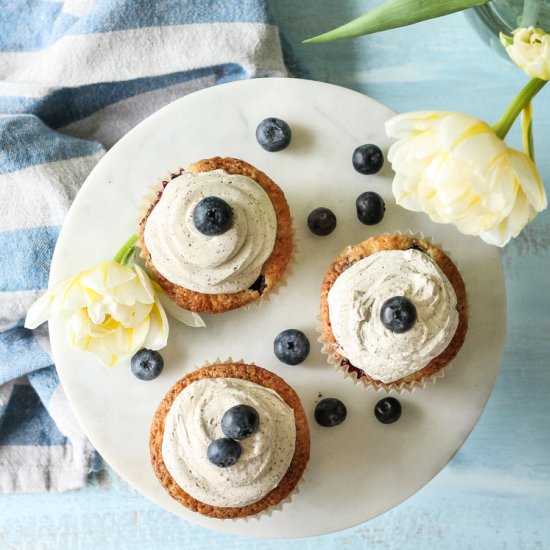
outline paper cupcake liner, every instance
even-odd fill
[[[271,517],[273,513],[282,511],[285,506],[288,505],[299,492],[304,481],[304,478],[309,470],[307,464],[302,475],[302,476],[292,491],[288,495],[281,499],[278,503],[274,504],[255,514],[233,518],[211,518],[214,519],[220,519],[221,521],[244,522],[259,520],[263,517]],[[214,365],[225,364],[241,363],[254,366],[258,366],[255,362],[246,361],[243,359],[234,360],[230,356],[224,360],[217,358],[211,362],[207,360],[200,366],[195,365],[192,371]]]
[[[263,303],[267,303],[271,302],[272,297],[278,295],[279,291],[288,285],[288,277],[294,275],[293,266],[298,250],[297,228],[294,224],[294,220],[291,217],[292,248],[288,263],[282,276],[273,287],[266,292],[261,294],[258,298],[236,309],[243,309],[247,311],[253,307],[260,307]],[[184,167],[179,167],[177,170],[168,172],[164,177],[158,178],[156,182],[152,185],[142,197],[141,202],[138,208],[138,216],[135,220],[138,227],[143,219],[147,214],[152,205],[156,203],[165,187],[170,181],[185,172]],[[138,257],[144,261],[148,260],[140,246]]]
[[[138,216],[135,221],[138,227],[146,215],[153,204],[156,203],[165,187],[170,181],[185,172],[184,168],[180,166],[176,170],[168,172],[162,177],[158,178],[156,182],[148,188],[145,194],[141,198],[141,202],[138,208]]]
[[[335,370],[343,374],[345,378],[351,379],[354,384],[359,384],[366,388],[372,389],[376,392],[394,392],[398,394],[405,392],[411,393],[418,389],[423,389],[432,384],[445,377],[445,372],[452,368],[452,361],[433,374],[426,376],[419,380],[414,380],[409,382],[399,381],[386,383],[376,380],[370,380],[364,375],[360,376],[356,370],[349,371],[349,365],[345,364],[345,357],[339,353],[337,344],[329,342],[325,339],[320,318],[318,316],[319,324],[316,329],[320,335],[317,340],[321,345],[321,351],[327,358],[327,363],[333,365]],[[414,233],[409,230],[404,232],[396,231],[384,233],[380,235],[373,235],[379,237],[394,235],[399,235],[423,240],[443,251],[449,258],[453,257],[438,243],[434,243],[431,237],[426,237],[420,232]],[[453,258],[453,262],[458,269],[460,268]]]
[[[230,520],[235,522],[242,521],[248,522],[250,521],[259,520],[263,517],[271,517],[273,513],[277,513],[282,512],[284,507],[291,503],[293,499],[300,491],[306,475],[308,471],[307,465],[300,480],[297,484],[293,491],[278,503],[268,508],[263,511],[253,515],[247,516],[240,518],[233,518]]]

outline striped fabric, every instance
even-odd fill
[[[286,75],[278,32],[263,0],[0,0],[0,492],[60,491],[83,486],[89,473],[99,466],[97,457],[72,415],[50,357],[46,326],[30,331],[22,327],[27,308],[47,287],[50,261],[64,216],[84,179],[106,150],[141,120],[169,102],[191,92],[226,81],[255,77]]]

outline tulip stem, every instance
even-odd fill
[[[113,259],[114,261],[119,263],[123,265],[127,265],[132,258],[135,249],[137,244],[138,236],[134,234],[128,239],[116,254]]]
[[[545,85],[548,81],[536,78],[532,78],[514,99],[508,107],[500,119],[493,125],[493,129],[499,138],[504,139],[515,121],[520,114],[537,94]]]

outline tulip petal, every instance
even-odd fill
[[[165,346],[167,342],[169,331],[169,326],[164,309],[161,303],[157,299],[151,311],[150,318],[151,322],[149,331],[144,345],[149,349],[158,350]]]
[[[29,309],[26,316],[24,326],[28,329],[34,329],[49,319],[51,314],[51,307],[54,299],[48,290],[44,295],[37,299]]]
[[[487,123],[460,113],[418,112],[396,116],[386,124],[387,134],[400,139],[391,145],[388,157],[395,172],[392,190],[398,204],[410,210],[426,212],[432,221],[439,223],[453,223],[462,233],[481,236],[488,242],[501,246],[517,235],[529,220],[548,205],[544,189],[535,165],[525,154],[507,147]]]
[[[517,181],[526,195],[531,205],[539,212],[543,210],[547,207],[547,200],[545,191],[539,174],[536,167],[529,157],[522,153],[514,149],[509,149],[509,155],[510,161],[516,176]]]
[[[163,292],[159,292],[158,295],[160,301],[166,312],[179,321],[188,326],[195,327],[204,327],[206,326],[202,318],[197,314],[179,307]]]

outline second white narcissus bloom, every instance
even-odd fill
[[[60,316],[66,319],[69,342],[73,348],[90,352],[97,356],[105,365],[112,366],[119,362],[132,356],[135,352],[144,347],[155,350],[166,346],[168,335],[168,324],[165,312],[152,282],[144,271],[138,265],[126,266],[114,261],[108,261],[99,264],[73,277],[66,279],[55,285],[32,306],[28,312],[25,323],[26,328],[34,328],[52,317]]]
[[[545,80],[550,80],[550,34],[539,28],[530,27],[528,28],[519,28],[512,32],[512,38],[501,34],[500,39],[511,59],[530,77]]]
[[[398,204],[410,210],[426,212],[434,222],[455,224],[460,231],[466,234],[479,236],[488,243],[503,247],[511,238],[518,235],[525,225],[547,206],[546,195],[536,166],[528,156],[507,146],[487,123],[465,114],[450,112],[414,112],[396,116],[386,123],[387,135],[399,139],[389,148],[388,157],[396,174],[393,183],[392,190]]]

